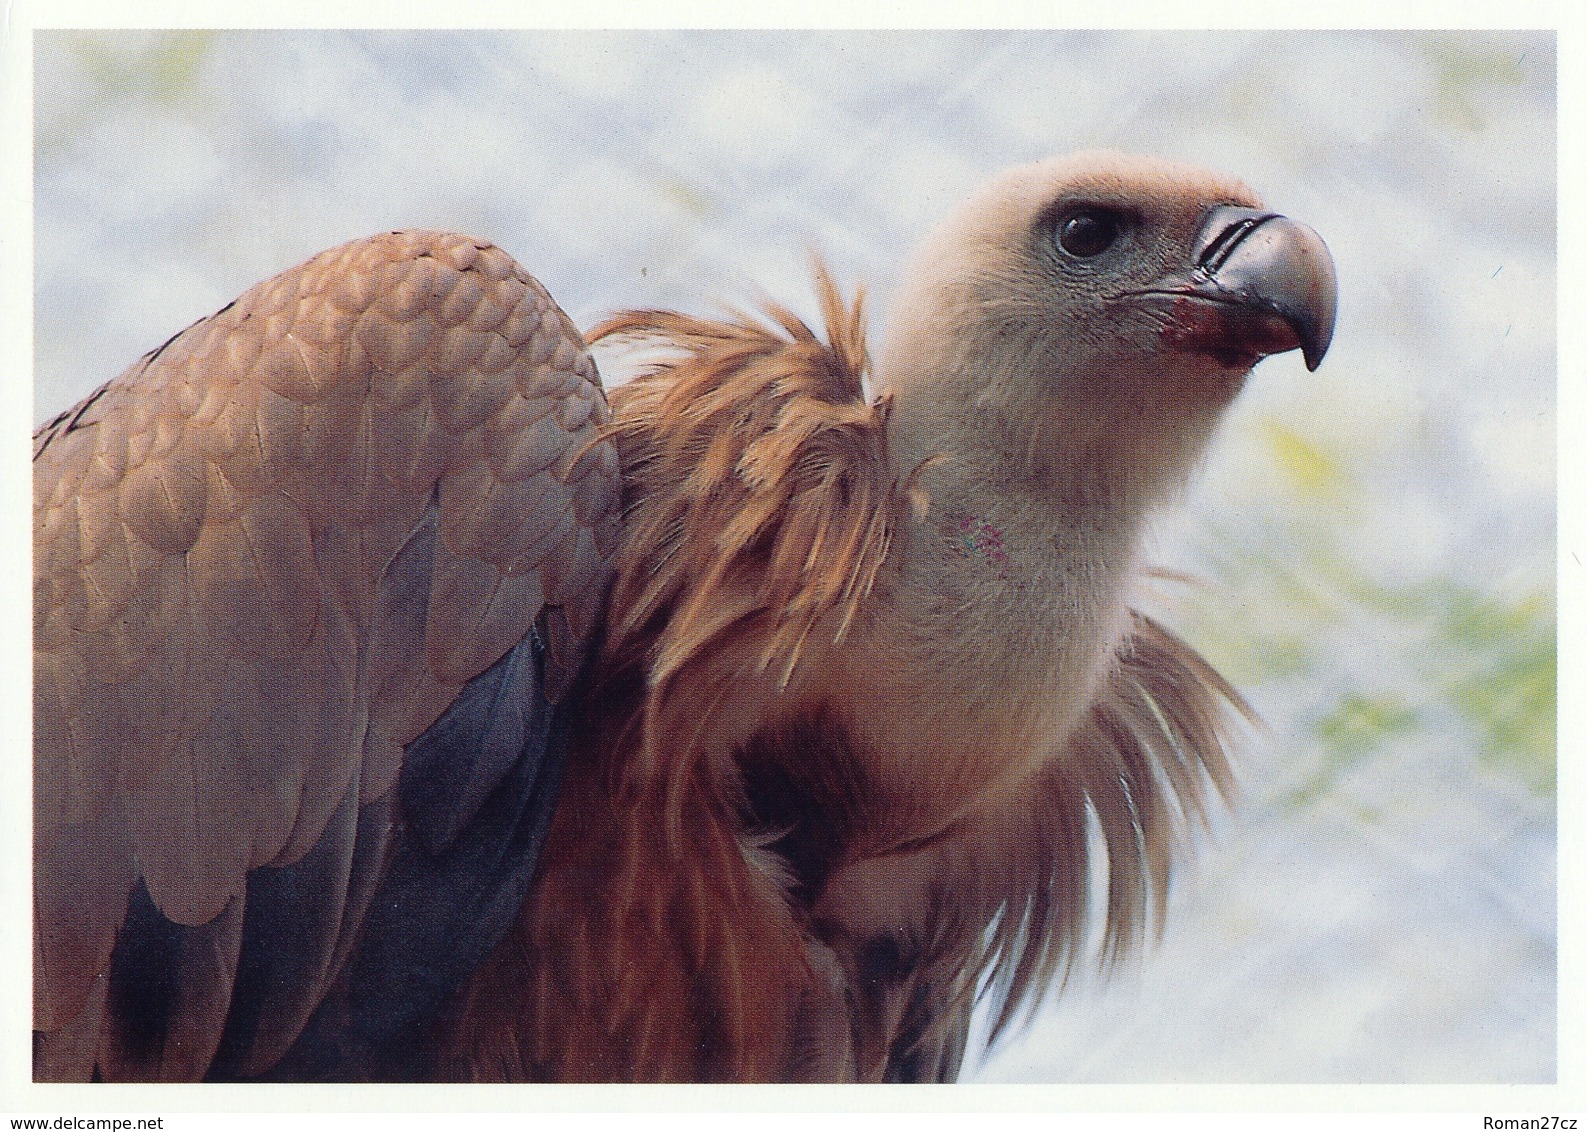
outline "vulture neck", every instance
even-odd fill
[[[902,527],[893,566],[846,678],[872,710],[843,721],[858,747],[870,752],[873,780],[903,835],[928,836],[1057,756],[1107,677],[1130,625],[1129,596],[1138,575],[1143,529],[1155,507],[1183,481],[1216,415],[1137,415],[1133,405],[1109,411],[1094,398],[1070,411],[1012,412],[996,362],[950,368],[902,367],[884,353],[878,384],[895,392],[888,428],[890,456],[899,479],[915,473],[928,505]],[[1026,372],[1024,388],[1053,388],[1050,376]]]
[[[1107,396],[1085,389],[1086,382],[1056,369],[1033,372],[1027,364],[998,373],[996,363],[978,362],[945,370],[904,372],[884,364],[879,373],[878,387],[893,391],[888,440],[896,475],[905,476],[926,461],[919,480],[931,499],[931,510],[979,512],[982,506],[1021,502],[1034,522],[1058,521],[1098,534],[1106,532],[1132,546],[1153,512],[1179,492],[1205,449],[1227,396],[1157,398],[1167,384],[1149,375],[1114,374],[1117,387]],[[1065,397],[1065,386],[1080,391]],[[1117,542],[1104,553],[1117,554]]]

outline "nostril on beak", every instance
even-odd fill
[[[1209,275],[1214,274],[1235,248],[1253,229],[1270,220],[1277,218],[1278,214],[1231,206],[1221,206],[1212,209],[1205,215],[1200,230],[1195,262],[1196,267]]]

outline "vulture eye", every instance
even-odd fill
[[[1078,209],[1059,220],[1056,233],[1057,242],[1064,252],[1077,258],[1091,258],[1101,254],[1113,246],[1124,228],[1124,221],[1116,212],[1098,207]]]

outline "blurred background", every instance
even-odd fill
[[[1556,1079],[1555,560],[1555,55],[1553,34],[996,32],[38,33],[35,39],[36,422],[45,420],[253,283],[349,238],[404,225],[458,229],[498,242],[536,274],[582,327],[616,307],[664,305],[705,312],[770,294],[812,314],[806,251],[819,248],[845,286],[867,285],[880,330],[904,255],[935,218],[1002,165],[1099,145],[1182,158],[1235,174],[1328,240],[1339,268],[1342,307],[1332,351],[1315,375],[1293,354],[1261,364],[1181,512],[1159,527],[1156,560],[1201,580],[1163,587],[1153,602],[1248,694],[1267,722],[1241,746],[1239,807],[1219,818],[1177,883],[1162,941],[1107,982],[1081,974],[1028,1025],[968,1068],[966,1078],[1003,1082],[1548,1082]]]

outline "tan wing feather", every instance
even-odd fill
[[[141,876],[160,912],[179,924],[202,925],[238,901],[249,868],[292,862],[310,850],[353,781],[369,803],[391,788],[403,744],[427,728],[462,685],[522,637],[546,601],[558,647],[557,692],[577,665],[618,539],[615,447],[597,436],[609,416],[594,367],[577,332],[536,282],[499,249],[463,236],[398,231],[345,244],[261,285],[171,340],[35,436],[36,847],[36,1026],[47,1032],[69,1027],[99,983],[131,888]],[[417,538],[434,543],[435,577],[413,577],[401,552]],[[212,1029],[225,1003],[193,1004]]]

